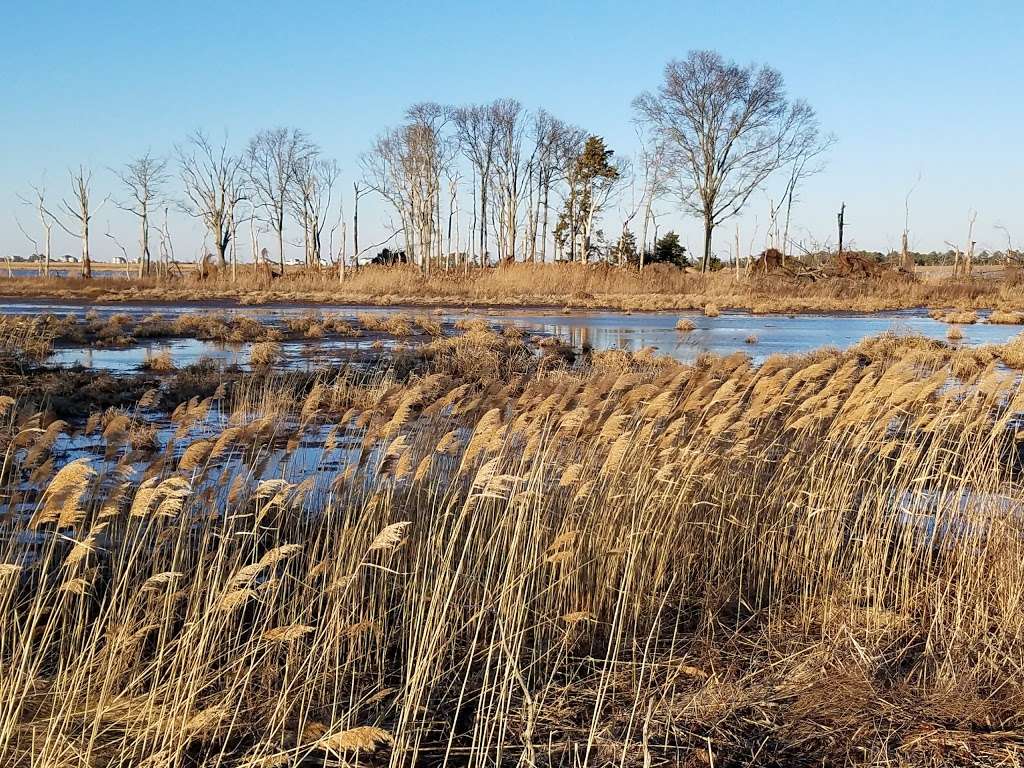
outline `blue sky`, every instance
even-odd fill
[[[399,122],[405,107],[419,100],[464,103],[509,96],[585,127],[624,155],[636,151],[631,102],[640,91],[656,88],[665,62],[695,48],[711,48],[742,62],[767,62],[784,73],[790,94],[808,99],[837,140],[826,170],[804,187],[794,226],[820,242],[833,235],[835,212],[845,200],[850,236],[861,248],[895,248],[903,225],[904,197],[917,183],[910,201],[911,246],[927,251],[966,240],[968,211],[976,209],[979,247],[1004,247],[1001,223],[1024,243],[1024,56],[1022,3],[755,3],[469,2],[145,3],[5,2],[0,39],[0,138],[0,254],[30,250],[14,219],[30,229],[35,219],[16,197],[44,178],[52,196],[65,189],[69,165],[91,165],[101,196],[118,188],[108,169],[148,150],[164,154],[194,128],[227,134],[239,149],[256,129],[281,125],[302,127],[340,164],[346,191],[358,171],[357,158],[381,129]],[[133,221],[109,205],[94,223],[96,256],[109,259],[112,244],[102,236],[108,225],[126,242],[134,242]],[[755,197],[741,222],[743,239],[762,247],[770,193]],[[696,251],[701,240],[698,221],[670,213],[675,203],[664,202],[664,226],[674,226]],[[174,223],[178,255],[190,256],[202,243],[199,228],[183,219]],[[380,232],[380,204],[367,204],[360,215],[366,239]],[[73,239],[60,236],[54,251],[75,252]]]

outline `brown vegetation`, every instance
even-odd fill
[[[650,265],[642,271],[605,265],[555,264],[538,265],[518,263],[495,268],[437,272],[429,276],[410,266],[376,266],[350,270],[342,284],[330,271],[293,270],[271,283],[259,278],[251,266],[240,267],[236,283],[224,277],[197,284],[151,278],[132,280],[110,278],[91,280],[24,277],[0,280],[0,294],[10,297],[45,297],[86,299],[94,302],[231,300],[251,304],[298,301],[328,304],[451,306],[565,306],[569,296],[573,307],[645,310],[700,310],[709,302],[724,308],[769,312],[873,311],[917,307],[999,308],[1005,311],[1024,311],[1024,286],[995,278],[921,279],[888,270],[873,276],[852,276],[838,271],[809,282],[782,274],[745,273],[739,277],[730,269],[704,275],[663,265]]]
[[[143,360],[142,369],[158,373],[165,373],[175,370],[172,354],[169,350],[163,350],[149,355]]]
[[[251,378],[172,405],[171,438],[158,438],[143,416],[161,396],[153,389],[133,408],[96,412],[83,427],[52,420],[30,396],[0,397],[0,608],[0,655],[0,765],[287,766],[352,763],[548,765],[859,765],[1014,764],[1022,738],[1024,561],[1015,416],[1024,408],[1021,383],[995,366],[1009,349],[962,350],[916,337],[883,336],[842,352],[771,358],[757,368],[742,354],[684,365],[646,353],[598,352],[579,370],[525,352],[520,340],[468,322],[461,337],[433,341],[427,367],[399,380],[397,366],[309,379]],[[67,461],[56,447],[59,435],[81,431],[98,442],[107,459]],[[300,477],[284,477],[273,460],[301,443],[321,446]]]

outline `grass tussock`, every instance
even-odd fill
[[[696,324],[688,318],[682,318],[677,321],[675,328],[676,330],[682,333],[686,333],[696,329]]]
[[[987,322],[992,324],[1015,325],[1024,324],[1024,313],[1020,312],[1009,312],[997,309],[992,311],[987,318]]]
[[[282,347],[278,342],[265,341],[253,344],[250,351],[249,362],[255,367],[266,368],[275,365],[280,359],[282,355]]]
[[[978,312],[971,310],[952,310],[948,311],[940,310],[930,310],[929,316],[941,322],[958,325],[976,323],[979,319]]]
[[[176,367],[170,350],[162,350],[146,356],[141,365],[142,369],[158,373],[165,373],[174,371]]]
[[[745,355],[704,356],[688,367],[648,353],[604,352],[578,367],[555,366],[482,323],[454,339],[437,339],[426,366],[401,377],[395,361],[373,370],[310,378],[260,377],[180,401],[159,434],[143,416],[167,395],[147,393],[136,407],[98,411],[82,426],[54,420],[24,399],[0,397],[0,657],[0,764],[114,766],[509,765],[861,765],[1014,764],[1024,732],[1019,713],[1024,699],[1024,567],[1017,416],[1024,408],[1022,384],[997,366],[1000,350],[961,350],[915,337],[883,336],[848,351],[772,357],[756,368]],[[80,458],[61,453],[66,437],[88,438],[97,449]]]

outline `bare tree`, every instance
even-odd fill
[[[473,105],[456,108],[452,114],[458,144],[464,155],[472,165],[479,192],[478,202],[480,215],[476,219],[479,230],[479,258],[481,266],[486,262],[488,250],[488,231],[487,227],[488,207],[488,187],[491,182],[492,171],[498,138],[496,126],[494,120],[495,112],[491,105]]]
[[[797,192],[799,185],[808,178],[822,171],[825,166],[823,156],[835,144],[836,138],[831,134],[822,136],[816,116],[813,111],[805,111],[794,129],[794,139],[792,147],[792,158],[789,164],[789,174],[782,198],[785,205],[785,220],[782,241],[783,259],[788,248],[792,209],[794,201],[799,199]]]
[[[527,174],[528,159],[523,155],[523,141],[527,126],[525,113],[521,104],[513,99],[502,99],[494,102],[490,107],[490,122],[494,130],[493,174],[491,178],[496,194],[495,217],[498,224],[499,244],[499,259],[514,262],[516,257],[516,244],[518,231],[519,205],[523,191],[523,183]]]
[[[235,206],[246,197],[243,174],[243,158],[229,154],[226,137],[219,145],[214,145],[204,133],[198,131],[189,138],[184,146],[177,147],[177,155],[186,198],[181,206],[185,212],[203,222],[209,235],[213,238],[220,269],[226,268],[228,247],[234,233],[233,222]]]
[[[537,262],[537,241],[540,237],[540,261],[545,261],[547,233],[550,207],[550,193],[559,176],[560,171],[558,145],[571,128],[545,110],[541,109],[534,114],[531,130],[531,136],[534,146],[530,167],[530,181],[531,203],[528,214],[530,218],[528,232],[530,262]]]
[[[977,211],[971,210],[968,215],[968,235],[965,249],[964,272],[964,277],[971,277],[973,266],[974,251],[976,243],[974,239],[973,232],[977,216]]]
[[[711,51],[692,51],[684,61],[672,60],[665,68],[664,81],[657,93],[644,93],[633,102],[639,117],[663,140],[680,189],[682,206],[704,219],[703,271],[709,268],[714,227],[740,212],[752,193],[775,171],[792,160],[796,145],[796,130],[813,110],[803,101],[790,102],[785,96],[782,75],[770,67],[742,67]]]
[[[639,155],[639,161],[642,178],[641,200],[643,209],[643,218],[638,252],[640,270],[644,265],[644,259],[647,246],[647,236],[653,215],[653,207],[656,201],[665,195],[668,190],[666,170],[666,146],[659,136],[641,135],[641,149]]]
[[[370,149],[361,156],[360,160],[367,189],[370,189],[377,193],[393,207],[400,220],[400,224],[397,228],[392,224],[393,235],[400,231],[406,232],[411,231],[413,218],[411,182],[408,178],[411,164],[408,159],[407,137],[405,128],[395,128],[386,131],[377,137]],[[411,243],[407,242],[406,251],[410,259],[414,256]],[[358,240],[358,224],[356,224],[357,233],[356,238],[355,259],[359,257]]]
[[[995,223],[994,228],[1002,232],[1007,240],[1007,247],[1004,253],[1004,267],[1008,269],[1013,265],[1019,261],[1019,255],[1013,244],[1013,237],[1008,227],[1000,223]]]
[[[290,197],[294,215],[303,226],[307,266],[317,266],[321,265],[323,254],[323,234],[330,213],[335,186],[340,172],[336,162],[315,156],[308,156],[297,163],[295,174],[295,189]]]
[[[406,113],[407,122],[398,128],[389,130],[378,137],[370,151],[364,154],[361,160],[367,185],[391,203],[401,220],[400,230],[405,233],[405,246],[408,258],[429,273],[431,259],[439,257],[441,248],[440,223],[440,197],[441,177],[450,160],[450,148],[442,132],[448,113],[444,107],[430,102],[412,106]]]
[[[34,201],[19,196],[22,202],[33,207],[39,218],[43,233],[43,277],[49,277],[51,254],[52,231],[54,219],[46,209],[45,197],[47,193],[44,186],[32,186]],[[38,250],[38,243],[23,228],[22,231],[33,244],[34,249]],[[22,226],[18,221],[19,230]]]
[[[250,140],[246,157],[246,169],[257,203],[262,207],[265,221],[269,224],[277,239],[279,266],[284,272],[284,234],[285,216],[296,179],[297,168],[316,153],[315,147],[303,131],[297,129],[277,128],[260,132]]]
[[[353,262],[354,268],[358,271],[359,266],[358,261],[358,257],[360,253],[359,246],[359,200],[371,191],[365,184],[361,185],[358,180],[353,182],[353,204],[354,208],[353,213]]]
[[[69,234],[80,238],[82,251],[82,276],[87,279],[92,277],[90,253],[90,221],[103,207],[110,198],[106,197],[94,209],[91,204],[91,195],[92,173],[80,165],[78,169],[69,171],[72,187],[72,204],[65,198],[60,202],[67,221],[43,208],[47,215]]]
[[[150,223],[150,210],[153,205],[158,203],[168,178],[166,160],[153,157],[148,153],[127,164],[117,175],[127,190],[131,198],[129,202],[117,206],[132,213],[140,219],[140,239],[139,278],[151,271],[151,257],[149,241]]]
[[[169,210],[168,206],[164,206],[163,211],[163,220],[162,225],[157,227],[158,243],[163,271],[165,276],[170,273],[171,265],[175,263],[173,244],[169,228]]]

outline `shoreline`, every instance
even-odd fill
[[[365,267],[340,281],[324,272],[295,272],[268,282],[250,270],[241,271],[235,281],[219,276],[204,281],[188,276],[173,281],[161,278],[125,279],[112,276],[100,279],[19,277],[0,279],[0,302],[80,303],[101,306],[174,304],[185,307],[235,307],[384,308],[412,310],[469,309],[494,313],[503,311],[566,312],[692,312],[739,311],[758,315],[867,314],[890,311],[941,309],[1024,312],[1024,288],[1013,279],[977,275],[954,280],[925,271],[913,277],[890,271],[878,276],[834,275],[808,281],[777,273],[698,272],[654,265],[641,271],[607,265],[516,264],[461,273],[441,272],[429,275],[405,267]]]
[[[183,308],[239,310],[254,308],[269,310],[283,309],[338,310],[349,308],[355,310],[373,309],[386,310],[442,310],[453,313],[467,310],[507,314],[547,313],[555,315],[594,313],[629,315],[647,315],[672,314],[681,312],[703,313],[702,306],[628,309],[610,304],[567,305],[556,302],[519,304],[511,301],[507,303],[437,302],[408,300],[394,303],[366,299],[361,301],[324,301],[271,299],[265,302],[245,302],[230,298],[172,299],[130,297],[96,300],[83,297],[63,297],[18,295],[0,295],[0,307],[32,303],[44,306],[72,306],[85,308],[93,306],[114,308],[132,304],[149,307],[172,306]],[[722,312],[759,316],[819,315],[833,317],[851,316],[858,317],[887,313],[910,312],[926,312],[931,308],[926,305],[901,306],[876,309],[833,310],[809,308],[798,310],[758,311],[739,306],[719,305],[718,309]],[[993,311],[991,306],[977,307],[982,311]]]

